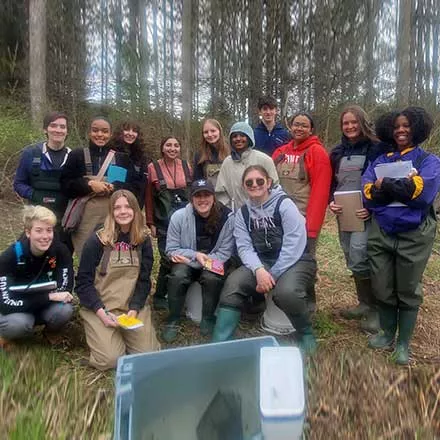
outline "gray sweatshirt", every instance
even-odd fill
[[[300,213],[293,201],[290,199],[286,199],[281,202],[279,209],[283,230],[283,241],[281,250],[278,259],[269,271],[276,280],[299,260],[303,253],[307,242],[307,237],[304,217]],[[264,266],[254,248],[249,232],[248,225],[245,224],[241,210],[236,212],[235,218],[234,235],[239,255],[244,265],[255,273],[255,270]],[[246,203],[248,207],[250,215],[249,223],[256,219],[261,223],[273,224],[275,207],[279,198],[286,194],[279,185],[272,189],[268,200],[261,205],[257,205],[248,200]]]

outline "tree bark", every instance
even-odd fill
[[[35,125],[40,127],[43,119],[43,115],[46,109],[46,0],[30,0],[29,5],[29,65],[30,71],[29,75],[31,106],[32,120]]]

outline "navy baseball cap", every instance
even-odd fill
[[[212,194],[215,194],[215,190],[212,184],[212,183],[207,180],[203,179],[201,179],[193,182],[191,186],[191,197],[195,195],[197,193],[202,191],[206,191]]]

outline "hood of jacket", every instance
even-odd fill
[[[231,156],[233,160],[240,160],[241,153],[237,152],[234,147],[231,138],[234,133],[243,133],[248,139],[248,149],[244,151],[246,151],[253,148],[255,144],[254,132],[251,126],[247,123],[243,121],[244,122],[238,122],[234,124],[231,128],[229,135],[229,140],[231,147]]]

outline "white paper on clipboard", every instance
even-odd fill
[[[407,177],[410,173],[413,167],[412,161],[398,161],[396,162],[379,164],[374,168],[377,179],[386,177],[393,178],[403,178]],[[386,206],[393,207],[401,207],[406,205],[400,202],[393,202]]]

